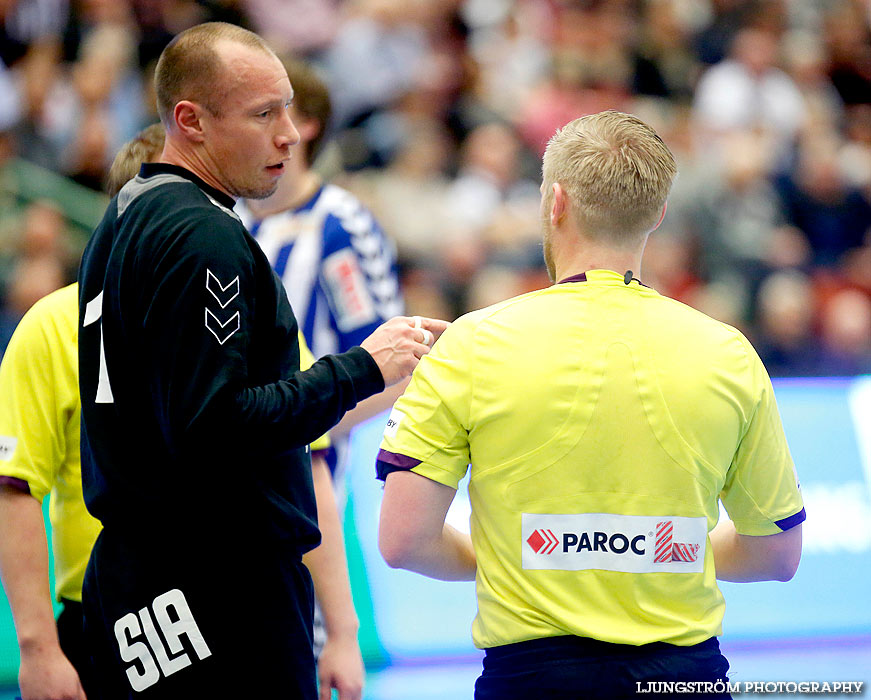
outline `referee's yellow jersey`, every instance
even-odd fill
[[[55,591],[57,596],[80,602],[84,574],[90,552],[100,530],[100,523],[87,513],[82,494],[80,454],[80,412],[77,345],[78,311],[78,285],[74,283],[39,300],[24,316],[15,331],[0,366],[0,475],[15,478],[27,483],[31,494],[40,501],[51,492],[50,507],[55,565]]]
[[[10,477],[26,484],[31,494],[40,502],[50,493],[50,519],[52,526],[56,597],[80,602],[84,574],[91,550],[102,525],[87,512],[82,494],[80,451],[80,408],[78,378],[77,334],[78,324],[78,284],[73,284],[44,297],[27,312],[16,329],[0,365],[0,477]],[[310,367],[314,359],[300,333],[300,362],[302,370]],[[313,452],[330,447],[329,435],[325,435],[310,445]]]
[[[561,283],[466,315],[452,325],[415,370],[411,384],[389,417],[378,465],[379,476],[404,468],[455,488],[471,463],[471,534],[477,557],[478,614],[473,625],[473,642],[483,648],[548,636],[574,635],[636,646],[658,640],[688,646],[720,634],[725,604],[717,585],[708,534],[718,520],[720,498],[740,534],[769,535],[788,529],[805,519],[802,499],[767,373],[748,341],[736,330],[612,271],[594,270]]]

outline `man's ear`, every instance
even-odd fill
[[[559,183],[552,184],[552,191],[553,195],[550,209],[550,221],[553,226],[558,225],[564,218],[568,209],[568,201],[567,194]]]
[[[178,130],[183,136],[192,141],[198,142],[202,142],[204,138],[202,121],[203,109],[199,104],[187,100],[183,100],[177,103],[173,111],[173,117],[175,125]]]
[[[655,231],[662,223],[666,214],[667,208],[667,202],[665,202],[659,219],[656,224],[651,231]]]

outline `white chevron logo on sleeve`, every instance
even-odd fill
[[[225,323],[221,323],[215,315],[207,308],[205,310],[205,326],[215,337],[221,346],[240,329],[240,314],[237,310]]]
[[[207,268],[207,275],[206,288],[214,297],[218,302],[222,309],[224,308],[238,296],[240,287],[238,274],[229,284],[223,285],[217,277]]]

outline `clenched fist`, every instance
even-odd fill
[[[361,347],[368,351],[380,368],[385,382],[385,386],[390,386],[411,374],[422,356],[428,353],[434,343],[449,325],[446,321],[428,318],[399,316],[391,319],[380,326],[361,343]]]

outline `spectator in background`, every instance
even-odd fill
[[[844,104],[838,92],[827,73],[828,62],[824,47],[818,37],[803,31],[792,31],[786,35],[782,43],[784,56],[785,70],[792,79],[800,92],[806,108],[807,116],[802,131],[805,135],[816,131],[834,129],[844,121]]]
[[[5,349],[17,324],[25,313],[38,299],[68,283],[75,276],[75,264],[66,231],[66,221],[62,213],[52,201],[38,200],[26,208],[20,221],[10,229],[11,237],[3,241],[3,246],[0,250],[0,288],[4,302],[0,310],[0,357]]]
[[[858,190],[850,185],[845,176],[838,155],[841,140],[836,133],[824,132],[809,135],[801,141],[795,166],[790,172],[777,178],[777,187],[788,222],[803,231],[809,241],[815,265],[825,267],[835,266],[840,262],[845,253],[862,245],[871,230],[871,202]]]
[[[333,43],[323,57],[331,93],[334,97],[334,117],[337,125],[341,127],[360,123],[374,111],[390,104],[414,85],[414,81],[427,50],[427,42],[425,30],[414,21],[415,3],[408,3],[403,0],[354,0],[350,4],[349,15],[341,25]]]
[[[279,55],[286,54],[302,55],[313,58],[330,46],[340,28],[340,0],[241,0],[240,4],[250,21],[252,29],[266,39]]]
[[[21,108],[19,96],[10,72],[4,62],[0,58],[0,93],[3,97],[0,101],[0,132],[5,132],[18,122]]]
[[[518,130],[527,146],[539,157],[555,129],[574,118],[606,109],[619,109],[629,105],[635,65],[627,41],[625,13],[604,3],[593,2],[588,4],[566,4],[561,6],[556,16],[553,41],[551,74],[532,91],[518,118]]]
[[[135,44],[127,29],[111,23],[99,25],[87,34],[81,45],[79,58],[70,68],[71,83],[57,86],[54,92],[48,129],[59,150],[64,154],[62,167],[76,181],[93,189],[101,191],[109,167],[116,152],[141,129],[146,117],[143,107],[143,88],[140,74],[133,71]]]
[[[746,25],[755,8],[753,7],[756,3],[743,0],[711,0],[701,12],[709,11],[711,16],[695,34],[692,47],[695,53],[704,64],[713,65],[721,62],[726,58],[734,41],[734,37],[742,27]]]
[[[820,373],[825,375],[846,376],[853,376],[861,374],[871,374],[871,299],[869,295],[855,289],[843,289],[830,298],[822,311],[821,330],[823,350]]]
[[[781,271],[768,276],[761,285],[758,296],[755,346],[769,374],[773,376],[812,376],[821,370],[821,349],[815,335],[816,303],[812,281],[803,273],[796,271]]]
[[[63,32],[63,60],[71,63],[82,57],[83,44],[87,43],[91,34],[102,29],[112,28],[124,32],[131,40],[135,40],[138,30],[132,10],[133,0],[70,0],[69,17]]]
[[[871,103],[871,35],[867,8],[862,3],[845,1],[835,3],[825,17],[824,26],[824,34],[829,56],[829,75],[844,102],[847,106]]]
[[[769,178],[772,166],[768,143],[757,134],[735,131],[723,140],[722,171],[705,174],[705,185],[696,191],[692,222],[700,242],[702,266],[706,280],[725,282],[735,287],[737,294],[745,296],[745,303],[751,305],[755,291],[765,274],[779,265],[777,255],[787,256],[787,260],[802,264],[807,256],[807,247],[799,231],[777,232],[786,222],[774,188]],[[743,315],[748,318],[752,309],[748,306]]]
[[[522,147],[514,131],[506,123],[491,122],[475,128],[461,146],[460,165],[457,176],[448,189],[446,207],[451,216],[451,227],[461,232],[461,238],[471,234],[473,238],[488,224],[502,203],[522,199],[535,199],[538,189],[533,180],[524,178],[521,166]]]
[[[5,290],[5,302],[0,311],[0,359],[2,357],[17,325],[26,312],[41,298],[62,286],[66,281],[64,268],[57,258],[46,256],[33,258],[24,258],[16,262],[13,268]]]
[[[408,132],[388,167],[367,169],[345,179],[347,186],[371,207],[376,219],[382,224],[387,235],[396,242],[400,265],[417,268],[433,266],[437,260],[449,213],[445,205],[445,198],[449,183],[446,173],[453,154],[453,144],[447,131],[439,122],[428,121],[415,124]]]
[[[59,62],[59,48],[55,45],[43,45],[33,48],[18,64],[15,79],[17,92],[21,103],[21,119],[13,131],[17,151],[20,157],[50,170],[56,171],[60,170],[61,154],[57,146],[51,139],[48,126],[55,108],[50,97],[52,91],[61,74],[61,66]]]
[[[777,67],[778,49],[778,37],[769,31],[746,26],[736,34],[728,58],[708,69],[701,77],[695,95],[695,116],[703,141],[711,138],[723,149],[722,137],[737,131],[757,131],[772,141],[776,161],[784,160],[806,117],[806,109],[800,92],[792,79]]]
[[[691,100],[694,87],[701,69],[698,57],[693,54],[690,44],[689,30],[686,20],[681,20],[675,2],[645,2],[643,20],[641,24],[638,52],[654,69],[662,88],[660,96],[681,102]]]
[[[851,108],[846,115],[845,142],[839,151],[839,162],[845,179],[848,185],[860,191],[866,200],[871,202],[871,105],[858,105]]]
[[[58,43],[68,17],[68,0],[0,0],[0,61],[11,66],[32,51],[54,46]]]
[[[550,69],[551,57],[545,42],[547,38],[542,19],[535,15],[548,6],[542,3],[521,3],[510,7],[507,3],[501,7],[502,13],[498,20],[487,22],[482,18],[476,21],[480,24],[470,37],[469,53],[474,62],[477,75],[474,98],[480,101],[485,107],[507,121],[513,118],[519,106],[528,103],[532,89],[546,77]],[[475,22],[475,18],[467,15],[474,13],[473,3],[465,3],[466,21]]]
[[[506,209],[515,208],[520,211],[532,212],[533,222],[536,218],[538,195],[538,189],[533,180],[525,178],[521,167],[523,150],[515,132],[508,124],[494,122],[479,126],[472,131],[461,146],[459,172],[447,190],[445,198],[446,230],[442,238],[440,258],[445,268],[445,277],[459,305],[458,313],[468,307],[464,300],[465,288],[478,268],[485,264],[493,251],[488,244],[488,234],[501,218],[508,223],[508,234],[502,240],[514,240],[519,235],[528,234],[529,227],[517,229],[512,225],[517,212],[507,214]]]

